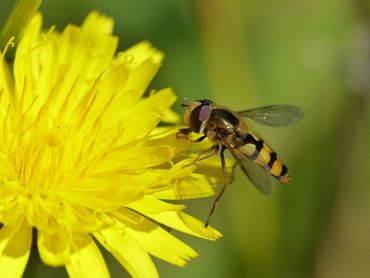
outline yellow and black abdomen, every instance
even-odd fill
[[[239,150],[244,154],[251,160],[263,167],[274,177],[278,179],[281,183],[286,184],[290,182],[290,178],[287,167],[284,165],[282,160],[277,155],[264,141],[264,140],[259,138],[255,135],[248,131],[244,138],[244,145],[239,147]]]

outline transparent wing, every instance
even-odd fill
[[[260,107],[241,111],[237,112],[243,117],[249,118],[256,122],[256,123],[268,126],[275,127],[288,126],[293,124],[303,118],[304,114],[303,110],[301,108],[289,105],[271,105],[269,106]]]
[[[267,195],[272,195],[272,184],[271,177],[267,171],[244,155],[240,150],[229,148],[230,153],[232,154],[235,159],[242,170],[256,188],[261,192]]]

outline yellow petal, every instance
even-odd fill
[[[22,195],[25,190],[20,184],[15,181],[11,181],[7,182],[4,182],[0,188],[0,222],[4,225],[12,225],[17,222],[24,217],[24,211],[21,204],[18,201],[22,198],[17,198],[18,195]]]
[[[104,118],[107,122],[111,122],[112,116],[116,115],[112,118],[120,118],[121,122],[120,128],[123,130],[122,136],[117,144],[122,145],[139,139],[149,134],[156,127],[160,120],[161,113],[172,105],[177,98],[171,89],[163,89],[152,95],[125,109],[119,106],[114,107],[105,113]],[[116,103],[124,107],[129,101],[124,98]]]
[[[99,249],[91,238],[87,245],[78,249],[72,254],[71,254],[69,263],[66,264],[66,268],[68,275],[72,278],[81,278],[100,277],[98,278],[110,277],[109,272],[103,257]]]
[[[192,173],[186,177],[177,181],[173,186],[160,190],[155,191],[150,194],[152,196],[159,199],[175,200],[188,199],[199,198],[213,196],[215,193],[215,189],[213,183],[210,182],[210,178],[202,174]]]
[[[39,230],[37,235],[38,237],[37,241],[38,247],[38,251],[43,262],[48,265],[56,267],[64,265],[68,261],[69,257],[70,250],[69,248],[68,239],[61,228],[54,233],[46,233]]]
[[[152,196],[161,199],[186,199],[206,197],[214,195],[215,191],[214,183],[216,183],[217,179],[213,178],[212,174],[206,175],[192,172],[197,169],[192,160],[187,159],[181,161],[168,170],[160,169],[156,169],[152,171],[148,171],[143,175],[143,179],[147,178],[156,181],[151,186],[152,190],[147,192]]]
[[[117,60],[125,63],[132,68],[134,68],[141,63],[149,59],[152,59],[156,64],[160,64],[162,61],[164,57],[163,53],[152,47],[152,46],[149,42],[145,41],[143,41],[131,47],[123,52],[119,53]]]
[[[112,228],[110,228],[93,234],[97,239],[119,262],[123,267],[125,267],[132,277],[145,278],[158,277],[157,271],[150,257],[129,235],[125,234],[120,234],[119,231]]]
[[[157,222],[169,227],[180,231],[186,233],[199,237],[212,240],[215,240],[221,237],[221,233],[211,227],[204,227],[204,222],[201,221],[179,210],[179,206],[170,204],[164,202],[148,196],[147,196],[135,202],[129,204],[128,207],[140,213]]]
[[[117,203],[113,203],[108,199],[102,198],[102,196],[96,196],[95,194],[92,196],[91,192],[82,191],[74,190],[65,190],[67,191],[58,192],[58,196],[65,198],[65,199],[78,204],[78,206],[82,205],[95,210],[108,211],[110,211],[115,209],[121,204]],[[129,197],[132,198],[132,196]]]
[[[3,227],[0,231],[0,272],[2,277],[22,277],[25,268],[30,254],[32,238],[32,229],[24,219],[18,227],[13,226],[11,227]]]
[[[114,22],[112,18],[105,16],[101,14],[96,11],[91,11],[84,21],[81,27],[82,32],[87,40],[91,40],[86,43],[90,43],[94,45],[96,43],[95,41],[99,40],[101,36],[109,35],[113,32]]]
[[[37,80],[31,85],[35,86],[33,90],[26,90],[23,92],[27,92],[30,94],[22,94],[25,109],[27,109],[35,99],[35,92],[37,92],[37,98],[36,105],[31,108],[37,113],[40,108],[48,99],[53,88],[57,82],[58,74],[58,67],[56,63],[59,59],[58,54],[58,48],[52,40],[47,40],[42,47],[43,52],[41,53],[45,56],[45,60],[42,66],[38,72],[33,73],[37,75]],[[34,68],[36,68],[41,65],[34,65]],[[26,82],[30,80],[27,78]],[[28,55],[32,55],[30,52]],[[27,86],[27,83],[24,85]]]
[[[2,53],[0,49],[0,101],[1,99],[0,106],[0,110],[2,113],[1,117],[6,114],[10,99],[9,98],[13,95],[14,91],[14,82],[10,69],[7,64],[5,60],[5,53]]]
[[[131,213],[131,221],[136,220],[136,224],[130,226],[127,222],[128,226],[124,231],[133,238],[137,243],[139,245],[150,254],[175,265],[183,266],[192,258],[196,257],[197,253],[187,245],[163,229],[146,218],[144,218],[140,215]]]
[[[136,97],[138,98],[142,96],[151,81],[157,72],[159,68],[160,65],[157,63],[151,58],[149,58],[141,63],[137,68],[132,69],[132,70],[124,88],[126,92],[131,90],[136,92]]]
[[[88,148],[92,139],[96,150],[110,150],[118,146],[117,152],[132,148],[136,144],[145,136],[152,132],[160,120],[161,114],[164,110],[169,108],[176,98],[171,89],[165,89],[149,97],[128,105],[131,92],[117,97],[109,105],[103,114],[99,113],[99,120],[102,124],[100,129],[102,130],[97,136],[89,134],[81,148]],[[91,124],[87,125],[83,124],[85,130],[90,130]],[[95,119],[89,119],[90,123],[94,123]],[[81,130],[76,130],[76,132],[81,132]]]
[[[13,180],[15,177],[15,175],[13,171],[12,171],[7,158],[4,154],[5,153],[0,152],[0,180],[9,181],[9,180]]]
[[[126,83],[122,86],[119,94],[123,101],[118,100],[117,105],[114,105],[119,109],[116,111],[124,111],[132,106],[139,101],[140,97],[142,97],[150,82],[153,78],[158,70],[163,57],[162,53],[155,49],[147,42],[142,42],[124,52],[118,54],[118,57],[114,60],[114,64],[122,66],[130,73]]]
[[[65,44],[65,48],[58,46],[58,59],[61,61],[59,67],[53,60],[53,65],[58,71],[58,82],[53,83],[55,93],[48,97],[53,97],[53,104],[47,112],[59,121],[67,123],[74,120],[77,121],[76,117],[84,117],[82,127],[78,130],[83,134],[90,129],[94,122],[96,122],[100,115],[111,102],[115,95],[125,83],[128,73],[124,68],[111,64],[111,56],[115,52],[105,48],[111,47],[110,37],[107,38],[108,42],[101,47],[105,50],[103,52],[100,47],[98,50],[86,49],[86,45],[78,28],[70,26],[66,28],[58,41],[58,44]],[[86,106],[82,99],[94,99],[89,108],[89,113],[86,113]],[[86,72],[86,68],[92,69]],[[59,115],[63,115],[62,120]]]
[[[84,178],[72,187],[62,191],[58,191],[59,195],[76,202],[86,204],[86,206],[91,207],[96,209],[99,208],[103,210],[109,210],[117,206],[121,206],[138,199],[143,195],[148,185],[153,181],[144,182],[146,181],[140,178],[144,175],[121,175],[108,172],[98,174],[102,177],[88,178]],[[109,176],[109,178],[105,178],[104,176]],[[97,208],[93,206],[98,205]]]
[[[174,124],[180,121],[181,118],[178,113],[175,112],[171,109],[166,109],[168,110],[164,110],[161,116],[161,121],[166,123],[170,123]]]
[[[184,153],[187,151],[194,149],[195,152],[199,152],[199,151],[208,149],[215,144],[207,138],[201,142],[195,144],[184,138],[177,138],[176,135],[180,128],[185,128],[185,126],[171,126],[169,127],[157,127],[150,135],[149,144],[153,145],[160,144],[160,145],[165,144],[174,146],[176,154]],[[189,139],[194,140],[200,138],[199,134],[192,133],[189,135]]]
[[[42,18],[41,14],[36,14],[24,32],[22,38],[17,47],[14,63],[15,90],[16,96],[20,96],[24,93],[26,89],[24,87],[26,82],[25,77],[28,77],[27,81],[32,83],[37,75],[32,64],[38,60],[30,59],[30,53],[37,50],[35,49],[35,45],[41,45],[41,40],[39,35],[42,23]]]
[[[105,70],[107,66],[111,61],[115,53],[118,42],[118,38],[111,35],[114,26],[114,22],[112,18],[102,15],[97,12],[93,11],[88,15],[83,24],[81,28],[81,42],[84,47],[83,51],[91,54],[91,59],[89,67],[84,67],[89,69],[87,73],[90,78],[97,78],[101,74],[102,70]],[[73,58],[68,58],[71,60]]]
[[[140,147],[132,148],[128,151],[117,152],[113,152],[106,156],[103,162],[98,168],[94,174],[104,173],[106,172],[115,173],[117,172],[135,170],[135,171],[151,167],[170,161],[173,155],[172,150],[169,146],[154,146],[152,147]]]

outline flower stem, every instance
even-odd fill
[[[13,37],[15,38],[15,43],[19,42],[20,35],[24,27],[29,23],[33,16],[38,10],[38,9],[41,4],[42,0],[16,0],[12,10],[7,19],[1,30],[0,35],[0,47],[1,51],[7,44],[9,40]],[[12,51],[8,51],[6,56],[13,55]]]

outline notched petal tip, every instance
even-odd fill
[[[104,35],[109,35],[113,32],[114,24],[114,20],[110,17],[104,15],[97,11],[91,11],[85,19],[81,27],[82,31],[87,34],[93,35],[97,37]]]

